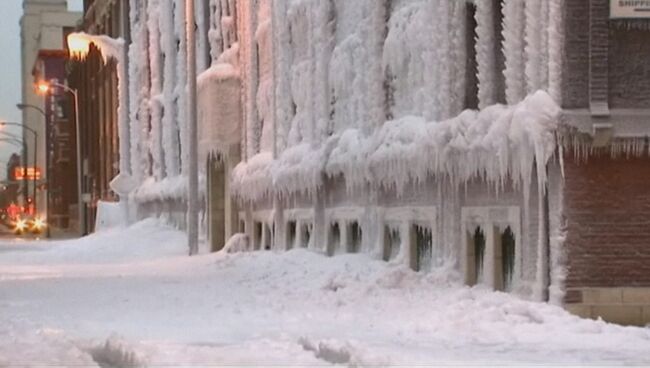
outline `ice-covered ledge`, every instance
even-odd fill
[[[514,106],[494,105],[479,111],[466,110],[454,118],[439,122],[427,122],[422,117],[408,116],[388,122],[366,137],[358,129],[349,129],[331,137],[318,147],[303,143],[290,147],[273,160],[268,154],[260,154],[237,166],[232,179],[234,192],[243,200],[253,201],[272,194],[284,195],[299,192],[314,193],[322,183],[322,177],[342,175],[349,188],[370,184],[401,189],[409,182],[422,180],[429,176],[447,177],[460,184],[478,176],[494,184],[502,184],[509,180],[525,186],[530,184],[532,172],[536,169],[541,185],[546,178],[543,168],[555,151],[557,142],[555,133],[560,123],[559,116],[560,108],[546,92],[538,90]]]

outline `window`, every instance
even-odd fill
[[[465,271],[466,281],[468,285],[482,284],[496,290],[510,291],[516,281],[517,271],[520,264],[516,257],[519,245],[516,240],[520,237],[520,226],[521,220],[519,207],[513,206],[497,206],[491,207],[462,207],[463,228],[466,259],[465,264]]]
[[[297,225],[296,221],[289,221],[287,224],[287,249],[291,249],[295,246],[295,242],[297,230]]]
[[[400,232],[398,228],[393,228],[387,225],[388,226],[384,226],[384,247],[383,258],[385,261],[389,261],[395,259],[399,253],[401,244],[401,236]]]
[[[432,231],[430,227],[417,225],[413,225],[413,229],[415,246],[415,265],[414,269],[417,271],[427,271],[431,270],[432,262],[432,252],[433,242]]]
[[[483,231],[479,225],[475,230],[473,237],[474,255],[474,267],[475,283],[481,283],[483,280],[484,260],[485,258],[486,242],[485,235]]]
[[[273,236],[274,230],[270,225],[265,223],[264,226],[264,249],[269,251],[272,247],[273,241]]]
[[[341,238],[341,234],[339,224],[336,222],[330,224],[330,229],[328,234],[329,240],[329,252],[327,252],[331,255],[335,253],[340,248]]]
[[[312,230],[313,225],[310,223],[302,223],[300,229],[300,246],[304,248],[308,248],[310,243]]]
[[[254,225],[254,240],[253,244],[254,250],[258,250],[261,249],[262,241],[263,228],[263,224],[260,222],[255,222]]]
[[[348,244],[348,251],[351,253],[356,253],[361,250],[362,238],[362,230],[357,221],[349,223],[348,231],[348,235],[349,239]]]
[[[512,282],[514,273],[515,261],[515,237],[509,225],[503,233],[501,237],[501,245],[502,267],[502,283],[504,291],[510,291],[512,287]]]

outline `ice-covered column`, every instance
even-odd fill
[[[451,7],[450,20],[449,24],[450,28],[448,34],[450,38],[450,54],[451,58],[450,63],[450,95],[451,93],[449,116],[457,116],[465,107],[465,99],[466,67],[467,60],[466,49],[466,4],[461,1],[455,1],[450,3]]]
[[[133,127],[138,131],[133,132],[135,139],[131,142],[138,142],[137,154],[134,154],[133,159],[138,158],[139,163],[133,166],[139,168],[138,176],[141,182],[146,178],[151,175],[150,169],[151,165],[148,145],[149,135],[149,125],[151,117],[150,96],[150,87],[151,83],[150,78],[149,43],[148,10],[147,2],[143,1],[136,1],[139,12],[139,21],[138,50],[136,51],[138,68],[137,72],[138,86],[138,105],[137,122]]]
[[[494,14],[493,1],[480,0],[475,2],[476,6],[476,10],[475,17],[477,25],[476,30],[477,35],[476,50],[476,55],[478,67],[478,91],[479,109],[496,103],[495,74],[495,55],[494,51],[497,46],[494,36]]]
[[[562,63],[561,65],[564,31],[563,16],[562,12],[563,6],[563,0],[549,0],[549,23],[547,28],[548,36],[548,91],[550,95],[557,103],[561,103],[561,93]]]
[[[174,23],[173,4],[169,1],[162,1],[160,8],[159,22],[161,49],[164,56],[163,75],[163,109],[164,113],[162,119],[162,143],[163,147],[165,172],[166,176],[177,176],[180,172],[178,132],[177,117],[175,100],[176,98],[174,91],[177,83],[176,76],[177,59],[176,40],[174,36]]]
[[[186,38],[185,27],[185,0],[174,0],[175,4],[174,9],[174,38],[177,45],[177,60],[180,60],[176,65],[176,83],[174,93],[176,100],[176,106],[178,126],[180,138],[180,158],[181,166],[180,170],[182,174],[187,174],[189,167],[189,158],[188,151],[187,114],[186,102],[187,94],[187,62]]]
[[[386,36],[386,32],[387,28],[386,23],[389,10],[389,0],[371,0],[369,4],[369,16],[366,33],[368,38],[366,45],[368,49],[366,54],[368,60],[366,76],[367,80],[367,104],[362,115],[363,119],[366,123],[363,127],[367,135],[372,134],[373,131],[384,123],[384,75],[380,55],[382,55],[383,46]],[[324,40],[323,45],[327,45],[327,40]]]
[[[543,66],[541,60],[542,36],[541,8],[542,1],[525,1],[525,38],[526,44],[525,49],[525,57],[526,61],[525,68],[526,92],[531,93],[539,89],[543,88],[542,68]]]
[[[208,66],[209,51],[208,34],[209,9],[206,8],[206,2],[201,0],[202,1],[195,1],[195,18],[197,26],[197,36],[196,40],[197,44],[197,75],[206,70]],[[162,0],[165,2],[169,2],[169,0]]]
[[[255,33],[255,37],[258,53],[258,69],[259,81],[256,93],[256,105],[258,113],[259,135],[259,152],[274,152],[274,144],[273,95],[273,60],[271,18],[271,0],[259,0],[257,12],[257,27]]]
[[[290,127],[290,123],[293,117],[291,95],[286,92],[290,90],[290,80],[291,76],[289,72],[291,61],[289,50],[290,41],[287,17],[287,2],[283,0],[276,0],[272,2],[272,14],[273,23],[272,32],[274,80],[274,94],[275,150],[277,155],[285,149],[287,142],[287,138]]]
[[[259,139],[261,131],[260,122],[258,116],[256,98],[259,81],[258,78],[258,55],[256,41],[254,36],[254,32],[257,28],[256,6],[257,2],[249,1],[238,3],[238,21],[240,40],[240,47],[239,51],[240,61],[240,71],[242,74],[242,83],[244,95],[244,113],[246,148],[246,155],[248,159],[259,152]]]
[[[148,20],[147,24],[149,31],[149,47],[150,75],[151,85],[150,92],[151,124],[149,145],[149,149],[152,159],[152,173],[156,180],[161,180],[164,176],[164,161],[162,144],[162,69],[161,60],[159,19],[160,11],[160,0],[148,0]]]
[[[334,4],[330,1],[321,1],[314,4],[314,10],[313,29],[314,27],[312,47],[314,47],[315,65],[315,70],[314,83],[321,87],[312,89],[314,106],[314,117],[316,125],[314,143],[318,144],[326,138],[329,125],[330,113],[329,69],[329,60],[331,56],[332,49],[333,29],[335,26],[335,14],[333,11]]]
[[[129,21],[132,41],[128,48],[128,52],[129,64],[128,68],[129,78],[129,93],[130,97],[129,104],[129,120],[130,150],[130,158],[131,176],[135,183],[140,183],[142,178],[142,173],[140,157],[140,127],[138,121],[138,114],[140,98],[141,82],[140,71],[142,67],[140,63],[142,59],[140,55],[142,48],[143,32],[142,21],[138,20],[144,15],[138,14],[142,11],[139,0],[130,0],[129,5]]]
[[[540,89],[548,90],[548,80],[549,51],[548,47],[549,41],[549,34],[548,30],[549,20],[549,0],[540,0],[540,7],[539,20],[540,24],[539,28],[540,32],[540,44],[539,55],[540,71],[539,69],[540,77]]]
[[[210,0],[209,4],[210,10],[209,18],[210,22],[208,32],[208,40],[210,47],[211,64],[214,65],[217,59],[224,49],[224,41],[221,24],[221,21],[223,13],[221,0]]]
[[[502,32],[503,38],[503,50],[505,57],[505,70],[504,72],[506,101],[510,106],[519,102],[526,96],[526,87],[524,49],[525,42],[524,35],[525,21],[524,0],[505,0],[503,4],[503,28]]]

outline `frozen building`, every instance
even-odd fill
[[[250,248],[282,250],[302,246],[334,256],[346,252],[361,252],[423,272],[445,272],[451,278],[562,305],[581,315],[637,325],[650,321],[650,164],[648,143],[650,110],[650,53],[648,20],[624,8],[625,4],[603,0],[477,0],[473,1],[419,0],[197,0],[199,137],[205,205],[204,230],[213,249],[221,249],[230,238],[247,239]],[[183,0],[129,1],[128,80],[128,123],[120,136],[120,179],[113,185],[122,199],[136,205],[134,218],[162,214],[183,227],[187,171],[186,82]]]

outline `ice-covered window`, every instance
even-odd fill
[[[383,258],[385,261],[389,261],[395,259],[399,253],[401,245],[401,236],[399,228],[394,226],[386,225],[384,228],[384,247]]]
[[[295,246],[295,243],[297,231],[297,225],[296,221],[289,221],[287,224],[287,248],[289,249]]]
[[[340,228],[338,222],[330,223],[330,228],[328,233],[329,253],[333,254],[340,248],[341,238],[341,233]]]
[[[475,283],[480,283],[483,279],[484,261],[485,259],[486,241],[484,232],[479,225],[475,230],[473,235],[474,263],[474,267]]]
[[[502,282],[503,290],[507,291],[511,290],[515,264],[515,237],[509,225],[501,236],[501,248],[502,270]]]
[[[269,250],[271,249],[273,244],[273,240],[274,226],[266,223],[264,225],[264,242],[263,240],[264,248],[265,250]]]
[[[311,237],[313,228],[313,224],[312,223],[304,222],[306,223],[301,223],[300,228],[300,246],[304,248],[308,248],[311,240]]]
[[[520,236],[520,208],[515,206],[507,207],[495,206],[493,207],[464,207],[462,211],[464,239],[466,259],[465,268],[466,281],[468,285],[482,284],[497,290],[511,291],[517,280],[517,276],[520,263],[516,256],[519,245],[517,240]]]
[[[433,238],[432,228],[431,227],[414,224],[413,227],[413,233],[415,236],[414,242],[415,258],[415,271],[427,271],[431,270],[432,262]]]
[[[348,251],[351,253],[356,253],[361,250],[362,238],[362,230],[357,221],[352,221],[348,226],[348,238],[349,236],[348,245]]]
[[[257,250],[261,249],[263,232],[263,224],[260,222],[255,222],[254,225],[254,236],[253,241],[254,249]]]

